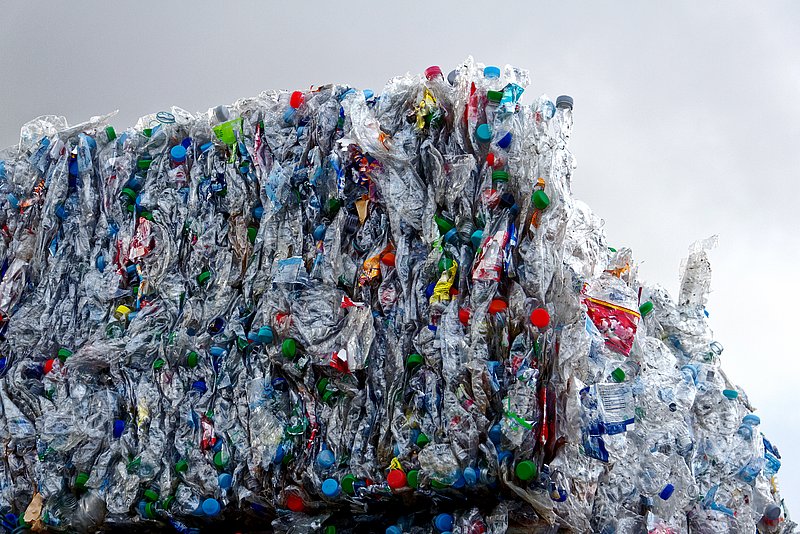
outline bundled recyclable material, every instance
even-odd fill
[[[107,115],[70,128],[60,117],[41,117],[24,126],[19,145],[0,153],[0,437],[6,453],[0,467],[0,510],[6,531],[92,532],[106,530],[349,532],[499,534],[504,532],[699,533],[794,531],[776,484],[781,455],[761,431],[749,399],[722,371],[723,348],[707,326],[711,239],[694,246],[685,262],[678,299],[639,281],[630,249],[608,247],[601,219],[570,193],[576,162],[568,147],[573,124],[573,98],[519,100],[530,81],[525,70],[480,65],[470,59],[445,76],[439,67],[390,80],[381,94],[333,84],[295,92],[268,92],[196,115],[177,108],[143,117],[135,127],[117,133]]]

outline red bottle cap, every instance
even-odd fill
[[[546,309],[542,308],[537,308],[531,313],[530,318],[531,323],[538,328],[542,329],[548,326],[550,319],[549,314]]]
[[[295,109],[299,108],[302,104],[304,100],[303,92],[296,91],[291,94],[290,100],[290,106]]]
[[[466,308],[461,308],[463,309],[460,309],[458,314],[459,318],[459,321],[465,326],[467,326],[469,322],[471,314],[470,310]]]
[[[489,306],[489,313],[492,314],[498,313],[507,310],[507,303],[500,299],[493,299]]]
[[[44,373],[47,374],[51,372],[53,368],[55,359],[49,359],[45,362],[44,367]]]
[[[395,266],[395,262],[396,258],[394,253],[388,252],[381,257],[381,262],[385,265],[393,267]]]
[[[305,509],[305,505],[303,499],[299,496],[295,494],[290,494],[286,500],[286,505],[288,509],[294,512],[303,512]]]
[[[493,167],[495,162],[495,158],[494,154],[490,152],[490,153],[487,154],[486,159],[486,163],[491,167]]]
[[[394,489],[398,489],[406,487],[407,483],[407,479],[406,475],[402,470],[398,469],[394,469],[389,472],[387,476],[387,482],[390,488]]]
[[[443,77],[442,71],[439,66],[430,66],[424,72],[426,79],[431,80],[437,76]]]

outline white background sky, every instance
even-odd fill
[[[573,95],[575,102],[575,127],[571,146],[580,164],[573,180],[574,192],[604,218],[611,245],[632,247],[645,280],[661,282],[675,295],[680,261],[693,241],[719,233],[720,245],[712,255],[714,274],[709,309],[712,328],[725,348],[722,365],[733,381],[744,387],[762,420],[762,430],[782,451],[781,487],[788,506],[800,517],[800,406],[795,398],[800,371],[796,286],[800,268],[800,209],[800,2],[540,2],[412,1],[281,2],[261,1],[192,2],[83,0],[79,2],[13,1],[0,8],[0,147],[16,143],[20,125],[41,114],[62,114],[73,124],[118,108],[117,131],[134,124],[139,116],[175,105],[195,112],[267,89],[304,89],[316,83],[339,82],[379,91],[390,77],[438,63],[446,73],[469,55],[486,64],[513,64],[530,70],[532,81],[522,102],[531,103],[540,93]]]

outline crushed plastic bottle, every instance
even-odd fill
[[[794,528],[776,486],[781,454],[764,436],[746,394],[721,371],[722,345],[713,338],[704,314],[710,279],[709,240],[692,247],[684,266],[679,300],[638,280],[631,250],[608,248],[601,220],[569,190],[577,163],[569,149],[575,101],[567,95],[522,103],[529,73],[513,67],[484,66],[469,59],[445,76],[440,66],[390,80],[381,94],[332,84],[295,92],[271,91],[196,115],[176,108],[142,117],[135,127],[117,133],[105,115],[71,128],[59,117],[41,117],[23,127],[19,146],[0,152],[0,429],[7,459],[0,467],[0,509],[5,530],[89,531],[134,528],[199,532],[220,526],[287,532],[617,532],[791,532]]]

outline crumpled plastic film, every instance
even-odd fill
[[[608,248],[601,219],[570,193],[577,162],[568,147],[573,125],[573,98],[520,100],[531,80],[524,69],[480,65],[470,58],[446,76],[439,67],[390,80],[381,94],[334,84],[299,92],[268,92],[196,115],[177,108],[143,116],[134,127],[117,134],[107,114],[70,128],[61,117],[42,116],[23,127],[19,145],[0,152],[0,428],[6,461],[0,463],[0,525],[8,532],[87,532],[117,530],[333,532],[457,533],[552,532],[651,533],[794,532],[776,483],[781,453],[761,432],[751,401],[722,371],[723,347],[711,334],[705,313],[713,238],[696,244],[683,264],[678,300],[638,279],[631,250]]]

